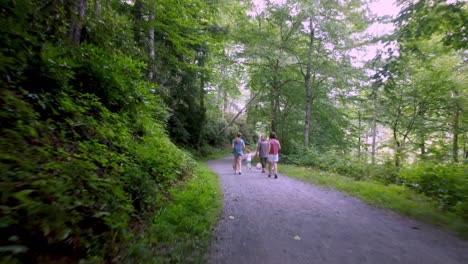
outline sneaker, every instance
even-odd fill
[[[268,177],[271,177],[271,175],[268,175]]]
[[[239,175],[243,174],[241,173],[243,172],[239,172]]]
[[[273,178],[277,179],[278,177],[275,173],[275,177]]]
[[[263,171],[262,169],[261,173],[265,173],[264,169]]]

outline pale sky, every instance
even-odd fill
[[[395,0],[377,0],[369,5],[372,12],[381,17],[384,16],[389,16],[394,18],[399,14],[400,8],[395,5]],[[374,36],[380,36],[391,33],[394,29],[393,24],[375,23],[369,27],[367,31],[370,34]],[[369,60],[375,57],[376,53],[379,49],[383,49],[383,43],[378,44],[370,45],[366,47],[366,51],[358,51],[358,56],[365,60]],[[356,62],[359,67],[363,63]]]

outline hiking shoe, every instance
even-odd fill
[[[274,178],[277,179],[278,177],[276,174]]]

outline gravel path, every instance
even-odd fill
[[[436,264],[468,263],[468,242],[460,239],[430,226],[385,210],[371,207],[357,199],[336,191],[328,190],[281,175],[277,179],[269,178],[256,169],[251,171],[243,170],[243,175],[235,175],[232,169],[232,159],[225,158],[208,162],[209,166],[220,175],[224,197],[223,213],[214,232],[209,259],[210,263],[237,263],[241,264],[256,263],[283,263],[360,263],[383,264],[387,263]]]

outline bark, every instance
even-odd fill
[[[304,140],[304,144],[306,147],[309,146],[310,132],[311,107],[312,101],[311,81],[312,63],[312,57],[314,37],[314,31],[312,17],[309,20],[309,26],[310,32],[309,37],[310,39],[309,44],[308,55],[308,59],[306,67],[306,72],[304,77],[305,85],[306,102],[305,109],[305,117]]]
[[[420,146],[421,158],[424,159],[425,159],[426,155],[425,142],[425,137],[423,136],[420,137],[420,141],[419,146]]]
[[[149,19],[149,23],[151,24],[150,28],[148,32],[148,43],[149,61],[148,78],[150,81],[154,79],[155,71],[155,31],[154,27],[155,13],[155,8],[156,8],[153,4],[150,10]]]
[[[454,114],[453,134],[453,144],[452,148],[453,154],[453,161],[454,163],[458,163],[459,161],[458,157],[459,147],[458,139],[459,137],[459,121],[460,109],[457,107]]]
[[[463,143],[464,141],[463,148],[463,154],[464,164],[467,164],[468,162],[468,152],[467,143],[466,143],[468,140],[467,140],[465,135],[463,133]]]
[[[101,13],[101,5],[100,0],[94,0],[94,11],[96,18],[99,18]]]
[[[396,128],[394,128],[393,133],[394,138],[396,146],[395,153],[395,167],[399,169],[401,157],[401,145],[399,141],[398,140],[397,135]]]
[[[358,111],[358,160],[361,160],[361,121],[362,123],[361,113],[362,112]]]
[[[372,128],[372,151],[371,149],[372,164],[375,164],[375,158],[376,140],[376,129],[377,111],[377,103],[376,105],[377,97],[377,88],[374,88],[372,100],[373,104],[373,109]]]
[[[140,43],[142,38],[141,34],[142,14],[142,4],[141,0],[135,0],[135,2],[133,8],[133,12],[135,20],[134,38],[137,43]]]
[[[271,131],[276,131],[277,125],[276,119],[277,113],[278,108],[279,110],[279,94],[280,84],[277,78],[277,75],[279,67],[279,61],[277,58],[274,66],[272,87],[273,91],[271,101]]]
[[[206,82],[205,71],[204,69],[206,56],[207,56],[205,51],[201,52],[200,53],[199,61],[200,73],[199,94],[199,96],[200,109],[203,113],[203,118],[202,120],[204,126],[206,119],[205,98],[205,87],[204,87]],[[197,146],[201,145],[203,133],[200,133],[198,139]]]
[[[85,0],[74,0],[70,2],[71,4],[71,12],[70,19],[71,17],[70,25],[69,38],[72,43],[76,44],[80,44],[81,37],[81,33],[83,26],[83,22],[86,12],[87,5],[87,1]]]

